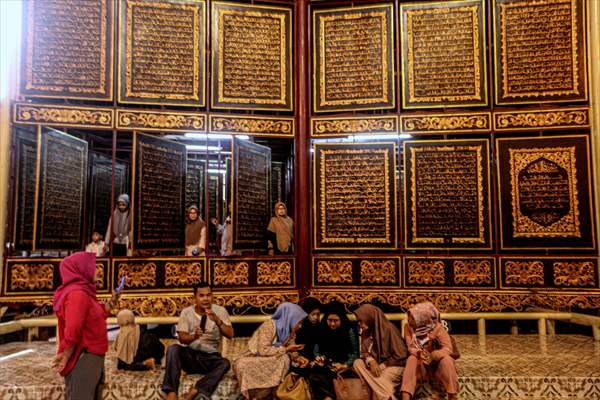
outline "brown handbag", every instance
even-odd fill
[[[295,373],[291,372],[292,373],[287,374],[282,382],[278,387],[276,391],[276,395],[278,399],[283,400],[311,400],[311,395],[310,390],[307,383],[305,379]]]
[[[334,379],[333,384],[337,400],[369,400],[371,397],[371,392],[369,387],[363,379],[357,377],[345,378],[338,373],[337,377]]]

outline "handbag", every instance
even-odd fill
[[[278,399],[283,400],[311,400],[311,396],[308,384],[304,378],[295,373],[291,372],[292,373],[287,374],[282,382],[278,387],[276,391],[276,395]]]
[[[358,377],[348,377],[344,378],[339,372],[333,382],[334,389],[337,400],[369,400],[371,397],[371,392],[367,383],[362,379]]]

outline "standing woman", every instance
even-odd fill
[[[117,200],[117,204],[110,219],[105,237],[106,250],[108,250],[109,244],[113,242],[111,256],[132,256],[130,232],[131,234],[131,226],[130,197],[126,194],[120,194]]]
[[[205,256],[206,242],[206,225],[199,215],[199,210],[197,206],[191,205],[187,211],[185,233],[185,256]]]
[[[381,309],[371,304],[364,304],[354,312],[357,318],[361,332],[360,357],[353,364],[355,371],[367,382],[373,393],[373,400],[382,400],[397,399],[394,395],[396,387],[402,383],[402,374],[407,356],[407,349],[398,329],[387,319]]]
[[[410,354],[407,360],[406,367],[403,375],[401,391],[403,400],[410,400],[414,394],[416,388],[417,380],[426,378],[438,381],[442,383],[448,395],[448,400],[456,399],[459,389],[457,372],[455,362],[451,355],[453,351],[452,340],[441,321],[439,312],[435,306],[429,302],[415,304],[408,312],[408,324],[405,330],[405,339]]]
[[[52,368],[65,378],[65,400],[84,399],[102,399],[102,395],[104,380],[104,356],[108,349],[108,343],[106,319],[112,306],[117,299],[117,295],[113,294],[111,301],[106,306],[98,302],[96,298],[96,254],[87,252],[78,252],[63,259],[60,264],[60,274],[62,283],[55,292],[53,300],[53,309],[58,319],[59,344],[57,354],[52,364]]]
[[[290,365],[289,353],[294,353],[302,349],[302,345],[294,344],[295,333],[299,328],[302,321],[307,315],[297,304],[287,302],[279,305],[270,319],[261,324],[259,328],[254,332],[248,343],[248,348],[239,358],[234,361],[233,368],[243,394],[246,399],[257,399],[270,398],[274,389],[279,385],[287,373]]]

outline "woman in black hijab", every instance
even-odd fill
[[[314,352],[320,329],[319,321],[323,307],[320,301],[313,297],[306,297],[299,304],[308,315],[304,320],[300,329],[298,331],[297,330],[295,344],[305,344],[303,350],[301,350],[299,355],[308,361],[313,361],[315,356]],[[306,364],[306,361],[302,360],[299,364]]]
[[[316,357],[314,365],[311,369],[308,377],[312,392],[315,398],[320,399],[335,398],[333,381],[339,373],[351,367],[354,361],[359,355],[358,336],[356,326],[349,321],[345,308],[340,302],[332,301],[324,307],[324,315],[320,323],[315,352]]]

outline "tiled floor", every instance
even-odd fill
[[[458,363],[461,387],[460,398],[464,400],[495,399],[528,400],[566,399],[571,400],[600,400],[600,344],[589,337],[566,335],[542,339],[535,335],[510,336],[506,335],[491,335],[482,341],[476,336],[455,336],[462,355]],[[55,349],[54,344],[37,342],[33,344],[13,343],[0,346],[0,357],[27,349],[34,351],[15,358],[0,361],[0,400],[22,399],[62,399],[62,379],[48,368]],[[114,354],[109,353],[106,360],[107,382],[104,399],[160,399],[161,369],[150,373],[116,371]],[[213,399],[237,399],[237,383],[230,373],[214,394]],[[225,350],[225,355],[232,359],[245,347],[246,339],[234,339]],[[196,376],[185,377],[182,387],[185,391],[193,382]],[[418,398],[429,398],[429,389],[420,390]]]

